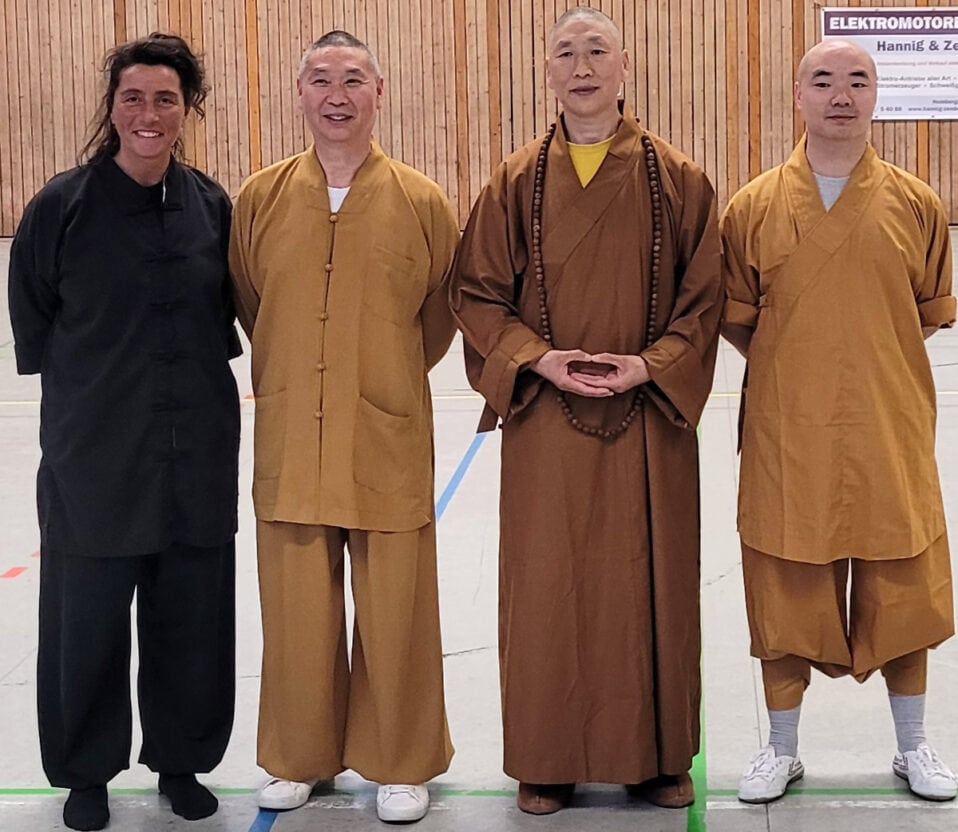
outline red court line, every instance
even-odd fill
[[[27,571],[27,567],[17,566],[19,567],[14,567],[1,574],[0,575],[0,579],[9,578],[15,578],[24,572]]]

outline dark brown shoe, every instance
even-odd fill
[[[678,775],[661,775],[638,784],[626,784],[626,790],[630,796],[640,798],[654,805],[665,808],[685,808],[694,802],[694,789],[692,781],[688,773]]]
[[[524,812],[536,815],[545,815],[554,813],[566,807],[570,803],[576,784],[532,784],[520,782],[517,797],[518,808]]]

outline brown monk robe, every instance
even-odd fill
[[[583,188],[571,161],[563,118],[546,153],[541,222],[547,321],[543,317],[537,285],[531,213],[542,137],[516,152],[497,169],[476,203],[454,265],[451,302],[466,342],[466,368],[471,383],[488,401],[479,430],[489,430],[502,418],[500,573],[500,659],[505,773],[522,781],[519,806],[529,811],[530,784],[568,784],[594,781],[633,784],[663,775],[684,776],[699,745],[699,506],[696,426],[711,386],[722,291],[713,191],[701,169],[639,124],[624,106],[607,155],[593,179]],[[550,350],[547,329],[556,348],[639,356],[646,362],[652,380],[624,393],[596,399],[566,393],[567,406],[559,401],[556,387],[528,367]],[[610,439],[580,431],[576,424],[620,434]],[[551,812],[568,801],[568,788],[547,803]]]

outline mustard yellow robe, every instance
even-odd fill
[[[941,203],[927,184],[880,159],[869,146],[833,207],[826,213],[801,141],[787,162],[755,179],[732,198],[721,223],[727,286],[726,322],[755,328],[748,351],[747,388],[743,409],[738,525],[743,543],[756,550],[790,560],[821,564],[843,558],[894,559],[918,555],[946,531],[935,456],[936,394],[921,327],[949,326],[955,317],[948,225]]]
[[[543,255],[555,346],[644,356],[652,376],[643,410],[625,433],[611,442],[582,434],[567,424],[551,384],[524,367],[548,348],[541,335],[530,226],[534,170],[542,138],[517,151],[496,170],[474,207],[454,267],[452,302],[465,339],[467,374],[489,405],[481,427],[488,429],[502,418],[499,640],[506,774],[528,783],[633,782],[688,770],[699,743],[699,506],[696,425],[711,387],[722,296],[714,192],[701,169],[658,137],[651,136],[659,160],[664,200],[661,278],[654,310],[655,341],[645,349],[653,239],[649,183],[641,137],[645,132],[626,109],[605,161],[585,189],[578,180],[561,127],[549,149],[543,203]],[[569,396],[573,412],[586,423],[611,428],[620,422],[632,403],[632,392],[603,400]]]
[[[440,187],[414,169],[386,157],[375,141],[339,212],[330,213],[325,175],[313,148],[257,172],[244,183],[235,206],[229,255],[239,318],[252,343],[252,379],[256,402],[253,498],[258,519],[384,531],[409,531],[426,525],[433,517],[432,412],[427,372],[446,352],[456,329],[448,306],[446,278],[459,233],[457,222]]]

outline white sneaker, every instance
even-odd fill
[[[789,784],[803,777],[804,773],[804,766],[798,758],[785,755],[777,756],[772,746],[767,746],[753,754],[739,784],[738,797],[742,802],[759,804],[773,801],[783,796]]]
[[[937,801],[945,801],[953,799],[958,795],[958,780],[955,775],[928,744],[922,742],[915,751],[896,753],[892,765],[894,773],[901,778],[908,781],[910,790],[915,794],[925,799]]]
[[[405,822],[418,821],[426,815],[429,807],[429,794],[425,785],[380,785],[377,794],[377,815],[381,821],[390,822]]]
[[[279,778],[272,778],[261,787],[258,793],[258,804],[260,808],[272,810],[287,810],[299,808],[307,802],[313,789],[319,781],[318,779],[308,780],[304,782],[287,780]]]

